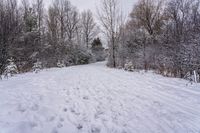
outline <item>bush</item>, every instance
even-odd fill
[[[124,69],[127,71],[134,71],[134,66],[132,62],[133,61],[126,61],[125,66],[124,64]]]
[[[13,58],[9,58],[11,59],[8,59],[8,63],[6,67],[3,75],[7,78],[10,77],[15,76],[13,75],[18,74],[18,68],[15,63]]]
[[[38,61],[36,63],[35,61],[33,68],[32,68],[34,72],[38,73],[42,68],[42,62]]]

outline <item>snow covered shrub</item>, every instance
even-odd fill
[[[78,54],[77,58],[77,62],[75,63],[80,64],[87,64],[91,62],[92,57],[91,53],[87,52],[79,51]]]
[[[13,58],[9,58],[11,59],[8,59],[8,63],[5,69],[4,74],[4,75],[6,78],[14,76],[16,74],[18,74],[18,69],[15,63]]]
[[[71,54],[72,61],[73,61],[75,65],[86,64],[87,64],[93,61],[92,55],[91,52],[84,47],[79,46],[73,49],[73,53],[71,53],[72,55]]]
[[[32,68],[34,72],[38,73],[42,68],[42,62],[38,61],[36,63],[35,61],[33,68]]]
[[[184,77],[184,79],[188,80],[188,81],[197,83],[200,82],[200,75],[195,71],[191,72],[188,72]]]
[[[172,58],[168,57],[163,54],[164,55],[159,55],[154,59],[156,59],[155,64],[155,68],[157,69],[155,69],[158,74],[163,74],[161,75],[168,77],[172,77],[173,75],[173,71],[172,73],[173,69],[173,63]]]
[[[65,65],[64,61],[60,61],[60,59],[57,63],[57,67],[61,68],[65,67]]]
[[[134,71],[134,66],[132,62],[133,61],[126,61],[125,66],[124,64],[124,69],[127,71]]]

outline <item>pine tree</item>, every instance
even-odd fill
[[[101,61],[105,60],[105,56],[106,58],[105,53],[105,49],[102,44],[101,40],[98,38],[94,39],[94,40],[92,44],[91,50],[94,56],[95,56],[95,60],[97,61]]]
[[[14,76],[16,74],[18,74],[18,69],[15,63],[13,58],[9,58],[11,59],[8,59],[7,63],[8,61],[8,63],[5,69],[4,74],[4,75],[6,78]]]
[[[42,61],[41,63],[38,59],[36,63],[35,61],[33,68],[32,68],[35,73],[38,73],[42,68]]]
[[[26,12],[24,17],[25,29],[26,32],[31,32],[36,30],[37,26],[37,17],[35,12],[33,8],[28,8],[30,9]]]

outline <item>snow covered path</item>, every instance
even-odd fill
[[[141,73],[137,72],[131,73],[120,70],[106,68],[103,63],[97,63],[88,65],[78,66],[60,69],[53,69],[45,70],[37,74],[31,73],[24,74],[7,80],[0,81],[0,133],[200,133],[200,84],[195,84],[186,86],[187,82],[181,79],[165,78],[159,75],[148,73]]]

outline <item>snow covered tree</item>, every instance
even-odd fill
[[[85,44],[88,49],[89,49],[93,39],[95,38],[98,33],[97,26],[94,20],[92,12],[89,10],[85,11],[83,11],[81,15],[82,31],[83,36],[84,40],[83,38]]]
[[[134,71],[134,64],[130,61],[127,60],[124,66],[124,69],[128,71]]]
[[[17,5],[17,0],[2,0],[0,3],[0,75],[2,75],[4,73],[7,61],[9,58],[9,53],[11,48],[12,50],[12,45],[16,42],[12,41],[16,39],[15,38],[19,37],[20,34],[22,30],[20,29],[22,28],[21,25],[22,25],[21,20],[21,16],[20,11]]]
[[[41,63],[38,59],[36,63],[35,61],[33,68],[32,68],[35,73],[38,73],[42,68],[42,61]]]
[[[189,74],[193,79],[194,81],[198,80],[200,67],[200,60],[199,56],[200,48],[199,42],[200,24],[200,6],[199,8],[200,2],[197,0],[171,0],[167,1],[153,0],[141,0],[134,6],[133,10],[130,15],[130,19],[122,29],[123,36],[121,36],[119,48],[116,54],[120,56],[119,57],[120,66],[125,67],[133,65],[135,69],[152,69],[166,76],[170,76],[179,77],[183,78]]]
[[[43,56],[44,60],[48,57],[50,57],[46,60],[49,67],[50,66],[57,66],[57,63],[62,62],[65,66],[72,65],[81,64],[81,62],[84,64],[89,62],[90,58],[91,58],[91,54],[87,54],[90,53],[82,47],[86,47],[82,42],[82,35],[84,30],[82,22],[80,18],[79,17],[80,15],[76,8],[67,0],[55,0],[53,5],[49,7],[47,22],[48,26],[48,32],[47,30],[48,40],[48,46]],[[89,32],[90,40],[92,31]],[[93,25],[93,21],[91,21],[91,25]],[[92,16],[87,16],[91,19]],[[86,27],[90,29],[91,31],[91,27]]]
[[[95,60],[98,61],[104,61],[106,57],[105,50],[105,49],[102,44],[101,40],[98,38],[94,39],[94,41],[92,43],[92,45],[91,50],[94,56],[95,56]]]
[[[18,69],[15,63],[13,58],[12,58],[8,59],[7,63],[8,62],[4,72],[4,76],[8,78],[9,77],[11,77],[15,75],[16,74],[18,74]]]
[[[98,12],[99,19],[103,27],[103,31],[105,34],[105,36],[107,39],[109,50],[109,54],[108,61],[107,65],[111,67],[117,67],[117,52],[120,35],[120,29],[123,24],[124,24],[124,20],[123,15],[119,8],[119,1],[117,0],[102,0],[101,7],[99,11]]]
[[[29,32],[36,31],[37,25],[37,17],[35,12],[33,8],[32,7],[28,7],[30,8],[26,11],[25,12],[24,17],[25,31],[25,32]]]

